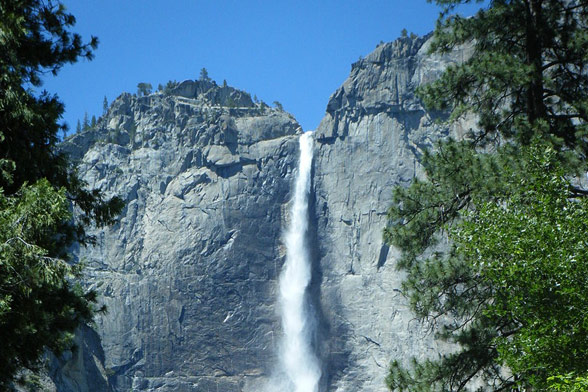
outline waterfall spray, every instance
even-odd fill
[[[306,242],[306,235],[308,228],[308,198],[311,181],[311,169],[313,153],[313,141],[311,131],[301,135],[299,141],[300,149],[299,168],[295,186],[295,191],[291,211],[291,221],[285,236],[285,240],[287,251],[286,259],[280,279],[280,304],[283,330],[284,334],[280,356],[284,372],[289,380],[289,391],[298,392],[317,392],[321,373],[318,360],[313,350],[311,342],[314,331],[315,323],[309,310],[309,306],[306,296],[306,291],[311,279],[311,264],[309,252]]]

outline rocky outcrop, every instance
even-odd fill
[[[112,390],[108,382],[108,375],[104,366],[105,357],[103,349],[97,332],[88,326],[84,325],[76,331],[73,348],[63,353],[58,357],[49,354],[49,376],[55,386],[55,392],[111,392]]]
[[[403,38],[391,43],[381,45],[372,53],[352,66],[351,75],[330,98],[326,115],[316,132],[316,157],[314,170],[316,245],[316,291],[320,298],[319,307],[322,313],[324,362],[327,367],[328,391],[386,391],[384,380],[391,359],[406,360],[412,356],[436,355],[442,349],[414,319],[401,292],[402,274],[394,268],[398,253],[383,243],[382,234],[394,186],[407,184],[416,176],[420,175],[419,159],[424,148],[432,147],[434,141],[452,134],[458,137],[473,124],[465,121],[451,129],[438,125],[435,121],[441,114],[426,112],[415,95],[415,88],[438,77],[448,64],[460,61],[470,53],[465,48],[444,56],[428,55],[429,42],[426,38]]]
[[[213,81],[207,80],[187,80],[180,83],[175,87],[171,89],[170,94],[181,97],[194,99],[196,103],[206,104],[210,104],[228,107],[254,108],[256,106],[252,100],[250,94],[240,90],[231,87],[224,84],[221,88]]]
[[[73,344],[72,348],[63,352],[57,356],[48,351],[40,364],[40,368],[34,373],[28,370],[21,372],[21,382],[14,384],[10,390],[16,392],[113,392],[108,381],[108,375],[104,366],[104,354],[99,337],[95,330],[86,325],[82,325],[75,331]]]
[[[293,171],[296,166],[298,124],[288,113],[252,103],[247,93],[212,83],[185,81],[169,94],[158,93],[143,97],[123,94],[113,104],[95,128],[70,139],[63,148],[78,162],[78,168],[89,185],[122,197],[127,202],[118,223],[109,228],[94,231],[97,246],[77,250],[78,257],[87,263],[87,285],[103,294],[100,300],[109,311],[95,320],[106,355],[106,370],[116,391],[227,391],[256,390],[272,370],[276,351],[274,335],[279,328],[275,303],[278,273],[283,257],[281,234]]]

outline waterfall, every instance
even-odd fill
[[[280,304],[283,332],[283,338],[280,355],[281,364],[288,380],[286,390],[290,392],[318,392],[321,373],[318,359],[313,349],[311,341],[315,330],[316,323],[309,308],[306,292],[312,276],[310,255],[306,240],[308,225],[308,199],[311,182],[311,171],[313,152],[313,143],[312,132],[306,132],[300,136],[299,142],[300,154],[298,172],[295,185],[295,191],[291,211],[291,220],[285,235],[286,259],[280,278]]]

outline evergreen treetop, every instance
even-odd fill
[[[152,93],[152,86],[150,83],[140,82],[137,86],[137,95],[140,96],[146,96]]]
[[[585,50],[588,42],[588,6],[584,0],[537,0],[491,1],[489,7],[480,11],[474,17],[466,17],[450,12],[460,4],[473,2],[469,0],[441,0],[435,2],[443,8],[434,35],[431,51],[447,52],[459,45],[473,45],[474,53],[464,64],[450,66],[439,80],[421,89],[420,94],[427,107],[451,111],[452,120],[468,113],[475,113],[479,118],[479,130],[474,136],[481,141],[499,134],[527,146],[535,133],[537,123],[544,124],[543,131],[559,146],[574,149],[583,157],[587,151],[586,138],[588,115],[586,96],[588,89],[588,74],[586,70],[588,55]]]
[[[205,82],[211,81],[211,80],[208,73],[207,69],[203,67],[200,71],[199,80],[202,81],[207,81]]]

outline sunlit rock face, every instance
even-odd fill
[[[97,239],[97,246],[78,250],[77,254],[87,265],[88,285],[101,293],[100,302],[108,306],[108,313],[97,318],[96,325],[106,356],[105,365],[113,388],[119,391],[229,391],[254,390],[271,372],[276,357],[275,340],[280,328],[276,308],[277,280],[283,259],[281,234],[298,153],[298,123],[287,113],[253,104],[246,93],[208,83],[188,81],[178,85],[178,95],[157,93],[141,98],[125,93],[117,99],[95,129],[73,136],[63,148],[78,162],[79,171],[90,186],[105,189],[109,195],[119,195],[127,202],[118,223],[111,227],[93,232]]]
[[[397,359],[403,361],[412,356],[435,355],[444,348],[439,346],[414,319],[401,292],[402,275],[394,268],[398,253],[383,243],[382,234],[394,185],[406,185],[416,176],[422,175],[419,162],[423,149],[431,147],[436,140],[452,135],[459,137],[474,123],[464,122],[452,129],[438,125],[435,121],[442,114],[426,112],[415,95],[415,88],[438,77],[448,64],[461,61],[470,54],[468,50],[458,50],[446,56],[428,55],[429,42],[426,37],[414,39],[406,38],[378,46],[374,52],[353,65],[350,76],[330,98],[327,113],[316,132],[316,143],[314,175],[314,215],[316,242],[315,252],[317,276],[316,290],[322,319],[322,344],[329,391],[386,391],[384,380],[390,360]]]
[[[100,301],[109,307],[108,313],[97,318],[95,328],[101,338],[105,356],[104,370],[114,391],[179,392],[212,391],[265,392],[278,365],[278,350],[282,336],[278,301],[278,278],[285,260],[283,233],[290,220],[289,203],[292,196],[298,159],[299,124],[288,114],[253,102],[247,93],[209,81],[185,81],[170,89],[143,97],[123,93],[111,106],[95,128],[71,137],[62,147],[78,162],[79,171],[88,184],[121,196],[127,203],[118,223],[109,228],[93,230],[98,245],[76,251],[76,255],[87,264],[87,285],[101,293]],[[318,330],[310,343],[317,354],[321,368],[320,391],[386,391],[384,380],[390,360],[436,355],[442,348],[414,321],[400,290],[403,276],[394,268],[398,253],[384,244],[381,237],[394,185],[406,185],[422,172],[418,163],[423,150],[447,135],[462,136],[473,124],[466,121],[451,129],[439,125],[434,121],[443,114],[425,112],[415,94],[415,88],[438,77],[448,64],[461,61],[469,55],[468,49],[441,56],[427,55],[428,37],[400,40],[378,46],[374,52],[353,65],[350,76],[329,100],[325,116],[314,136],[314,160],[310,193],[308,242],[313,275],[307,295]]]

